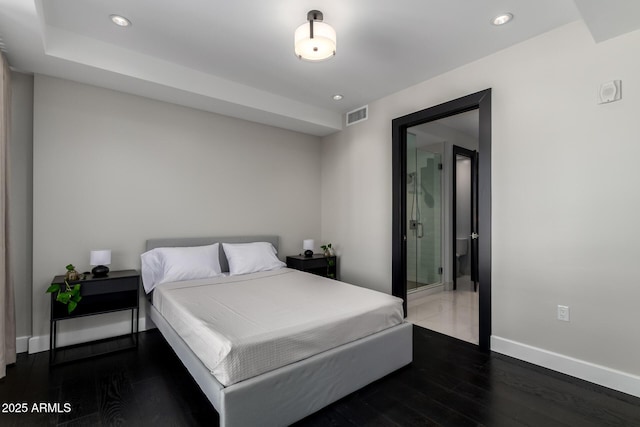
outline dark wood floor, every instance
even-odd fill
[[[640,426],[640,399],[591,384],[500,355],[481,352],[473,345],[414,326],[414,363],[354,393],[299,422],[296,426],[411,426],[415,425],[472,426]],[[49,369],[47,352],[32,355],[20,354],[16,364],[8,369],[8,375],[0,381],[0,404],[7,410],[10,403],[28,403],[28,414],[0,414],[0,426],[24,425],[81,426],[209,426],[219,424],[217,414],[157,330],[140,333],[140,348]],[[41,402],[71,403],[71,412],[65,413],[61,404],[61,413],[32,413],[32,404]]]

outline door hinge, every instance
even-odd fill
[[[443,267],[439,267],[438,270],[438,274],[441,275],[443,274]]]
[[[438,164],[438,169],[441,170],[443,170],[443,164],[441,163]]]

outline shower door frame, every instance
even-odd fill
[[[407,259],[406,236],[406,156],[406,134],[408,128],[469,111],[479,109],[479,152],[483,159],[478,166],[478,268],[479,290],[479,346],[481,350],[490,351],[491,323],[491,88],[397,118],[392,120],[392,294],[403,299],[405,317],[407,312],[407,302],[406,263]]]

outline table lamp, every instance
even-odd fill
[[[312,239],[305,239],[304,241],[303,239],[303,244],[304,256],[307,257],[311,257],[313,256],[314,246],[314,240]]]
[[[95,266],[91,271],[92,275],[95,277],[106,277],[109,272],[109,268],[105,265],[109,265],[111,262],[111,250],[92,250],[90,253],[90,265]]]

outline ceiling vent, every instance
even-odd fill
[[[368,105],[363,106],[347,113],[346,114],[346,125],[349,126],[368,119]]]

